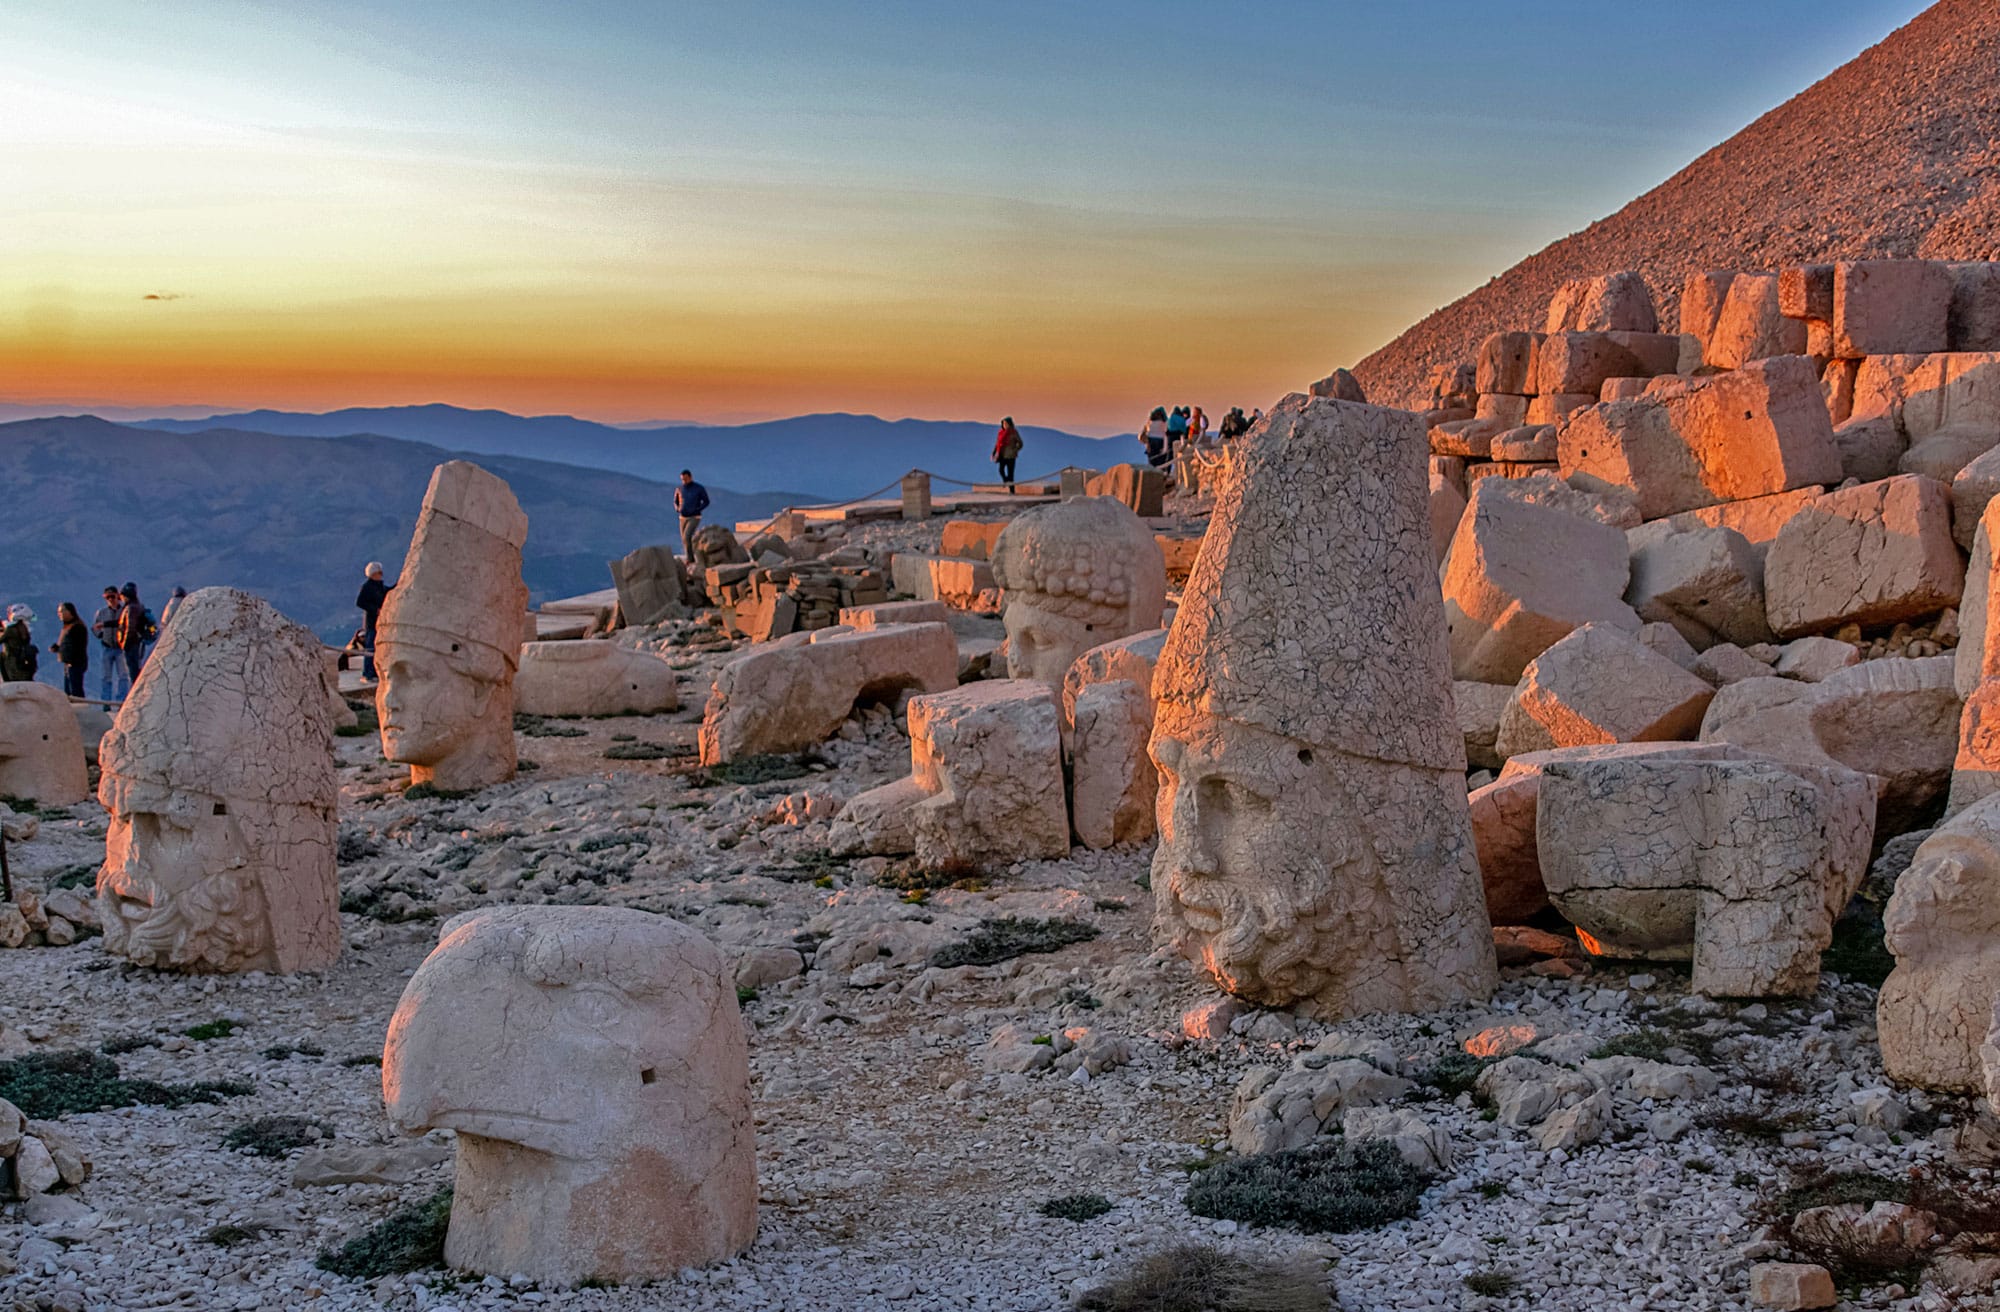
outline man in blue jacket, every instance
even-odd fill
[[[695,561],[693,539],[700,526],[702,514],[709,507],[710,499],[704,487],[693,479],[691,471],[684,469],[680,472],[680,485],[674,493],[685,557],[691,566]]]

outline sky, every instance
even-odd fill
[[[939,418],[997,418],[1098,433],[1131,429],[1153,404],[1261,405],[1361,356],[1526,255],[1610,212],[1917,14],[1917,0],[1693,0],[1643,6],[1564,0],[1506,6],[1463,0],[1184,3],[1180,0],[1013,0],[1004,6],[874,0],[477,0],[6,0],[0,18],[0,403],[217,410],[437,403],[606,419],[734,421],[831,410]]]

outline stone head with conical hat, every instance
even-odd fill
[[[992,566],[996,582],[1004,589],[1009,676],[1042,681],[1059,691],[1070,666],[1081,653],[1100,644],[1158,627],[1167,590],[1164,559],[1152,532],[1127,506],[1109,498],[1077,498],[1027,511],[1008,524],[994,544]]]
[[[1205,540],[1155,672],[1152,753],[1160,771],[1159,840],[1153,867],[1157,931],[1230,991],[1267,1005],[1303,1005],[1325,1016],[1423,1009],[1490,994],[1497,974],[1466,809],[1463,748],[1452,706],[1442,600],[1429,547],[1424,432],[1413,414],[1328,399],[1289,396],[1234,450]]]
[[[317,637],[255,597],[235,589],[209,588],[190,594],[177,609],[100,747],[100,800],[111,815],[97,891],[107,950],[145,965],[196,971],[288,971],[324,967],[336,958],[340,945],[335,840],[336,782],[325,666]]]
[[[527,595],[520,568],[528,521],[505,482],[470,462],[453,461],[435,468],[404,566],[382,610],[377,637],[378,715],[385,758],[412,765],[412,782],[453,790],[475,789],[512,778],[516,768],[512,684],[519,657]]]

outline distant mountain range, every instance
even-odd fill
[[[733,426],[678,426],[631,430],[565,416],[524,417],[496,410],[471,410],[441,405],[345,409],[319,415],[265,410],[195,419],[151,419],[138,426],[177,434],[222,429],[304,437],[335,437],[370,434],[428,443],[450,450],[560,462],[671,483],[687,467],[711,490],[795,489],[807,501],[842,501],[893,483],[914,467],[966,482],[991,482],[995,471],[988,458],[997,424],[918,420],[889,421],[868,415],[824,414]],[[1047,428],[1024,427],[1020,475],[1043,474],[1071,464],[1098,469],[1137,458],[1138,448],[1131,438],[1094,439]]]
[[[156,614],[174,586],[232,585],[257,593],[325,638],[344,640],[360,623],[353,603],[365,561],[382,560],[392,575],[400,568],[432,468],[458,454],[443,447],[382,436],[303,437],[214,427],[189,434],[115,424],[91,416],[0,423],[0,481],[11,490],[10,513],[0,523],[1,603],[24,601],[36,611],[35,637],[44,650],[57,634],[56,603],[73,600],[88,620],[103,586],[133,580]],[[631,475],[510,455],[476,454],[469,457],[508,481],[530,519],[523,572],[535,601],[609,587],[606,562],[641,545],[677,541],[670,488]],[[712,519],[726,523],[763,516],[811,498],[801,492],[743,495],[712,487]],[[43,656],[44,682],[58,678],[52,657]]]

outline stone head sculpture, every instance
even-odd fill
[[[412,782],[453,790],[475,789],[512,778],[516,768],[512,683],[518,664],[527,594],[521,575],[521,553],[528,522],[505,482],[470,462],[452,461],[435,469],[400,577],[382,609],[377,637],[378,715],[385,758],[412,766]]]
[[[97,894],[107,950],[146,966],[204,972],[311,970],[332,964],[341,945],[335,848],[337,782],[333,766],[328,684],[318,638],[255,597],[231,588],[197,590],[182,603],[100,745],[100,800],[111,816]]]
[[[33,800],[49,806],[71,805],[89,796],[87,764],[79,723],[66,696],[51,686],[31,682],[0,683],[0,794]]]
[[[1427,542],[1425,440],[1414,415],[1352,403],[1293,395],[1279,405],[1219,488],[1209,533],[1155,671],[1152,755],[1159,772],[1159,844],[1154,859],[1155,931],[1230,991],[1265,1005],[1303,1006],[1325,1017],[1424,1009],[1489,995],[1498,977],[1466,807],[1463,748],[1452,705],[1442,602]]]
[[[673,920],[626,908],[534,906],[469,912],[445,924],[438,946],[411,977],[390,1025],[383,1060],[384,1096],[391,1119],[411,1133],[443,1126],[458,1133],[455,1193],[445,1253],[452,1267],[561,1283],[644,1280],[736,1255],[755,1237],[757,1192],[746,1042],[729,972],[718,950],[699,933]]]
[[[1070,665],[1082,652],[1112,640],[1159,626],[1166,593],[1165,561],[1151,531],[1128,507],[1108,497],[1084,497],[1045,506],[1023,513],[1008,524],[994,544],[991,563],[996,582],[1004,589],[1009,677],[1039,680],[1059,692]]]

